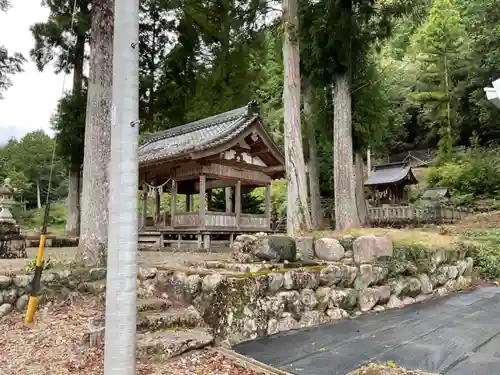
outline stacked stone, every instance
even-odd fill
[[[154,290],[154,285],[162,285],[169,295],[193,305],[212,329],[215,337],[235,343],[285,330],[316,325],[329,321],[358,316],[363,313],[401,307],[436,296],[463,289],[470,285],[473,265],[472,258],[465,258],[465,254],[457,254],[453,260],[438,251],[430,261],[429,270],[425,272],[410,262],[402,262],[398,269],[389,271],[383,262],[393,258],[393,243],[386,237],[363,236],[356,238],[347,237],[340,240],[329,238],[312,239],[302,238],[297,240],[297,250],[301,259],[317,259],[320,263],[315,266],[273,270],[265,269],[254,274],[224,275],[213,270],[207,275],[189,275],[183,272],[173,272],[159,271],[155,279],[148,280],[146,289]]]

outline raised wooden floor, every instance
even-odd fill
[[[217,228],[208,230],[192,229],[185,229],[167,228],[159,229],[147,228],[139,231],[139,238],[138,240],[139,248],[153,248],[157,249],[170,247],[182,249],[211,249],[229,247],[238,235],[246,233],[248,234],[262,232],[269,233],[273,231],[268,228],[264,229],[248,228],[237,230],[231,229]]]

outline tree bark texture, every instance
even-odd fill
[[[72,236],[79,236],[80,228],[80,165],[74,165],[70,167],[68,185],[67,208],[67,219],[65,227],[65,231],[67,235]]]
[[[82,199],[81,206],[81,224],[79,244],[79,253],[80,259],[87,266],[96,266],[105,265],[108,228],[108,201],[109,185],[108,166],[110,159],[110,144],[112,93],[112,76],[114,4],[113,0],[95,0],[92,5],[91,50],[85,134]]]
[[[349,73],[336,75],[333,96],[333,105],[334,109],[333,132],[334,185],[335,211],[336,229],[341,230],[359,227],[360,225],[357,209],[355,189],[355,180],[353,156],[352,121],[352,111]]]
[[[319,165],[317,155],[317,145],[316,134],[312,118],[313,111],[312,106],[312,102],[313,98],[311,89],[309,85],[305,85],[304,94],[304,111],[306,122],[305,126],[306,130],[308,146],[308,173],[309,187],[310,209],[312,229],[318,229],[321,224],[322,215],[319,176]]]
[[[369,227],[370,223],[367,205],[365,197],[364,180],[364,166],[363,159],[360,153],[356,151],[355,156],[355,167],[356,195],[357,211],[361,226],[364,227]]]
[[[300,79],[298,29],[298,0],[283,0],[283,9],[284,35],[283,48],[284,70],[284,129],[285,161],[287,180],[287,191],[288,195],[287,206],[287,232],[291,235],[302,230],[311,230],[311,222],[307,201],[307,183],[303,151],[300,121]]]
[[[65,229],[66,234],[72,236],[79,236],[80,230],[80,185],[81,165],[73,163],[70,168],[69,173],[67,204],[67,219]],[[78,35],[75,47],[75,56],[73,78],[73,94],[77,94],[81,92],[83,84],[83,67],[85,55],[85,35]]]

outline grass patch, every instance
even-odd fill
[[[367,235],[380,236],[386,236],[390,238],[395,245],[414,246],[414,245],[421,246],[431,249],[448,249],[452,248],[454,243],[458,240],[458,236],[447,235],[443,235],[436,232],[432,232],[409,229],[374,228],[373,228],[362,228],[343,231],[337,231],[315,232],[314,236],[317,238],[324,237],[335,238],[340,239],[346,235],[361,236]]]
[[[439,375],[437,374],[432,374],[427,372],[407,370],[396,365],[390,361],[385,364],[370,364],[352,372],[351,372],[346,375]]]

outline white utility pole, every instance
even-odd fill
[[[136,258],[138,234],[137,209],[138,173],[138,83],[139,49],[138,38],[139,0],[115,0],[114,42],[113,61],[113,100],[112,115],[110,176],[108,245],[106,297],[105,346],[104,375],[136,375]]]

